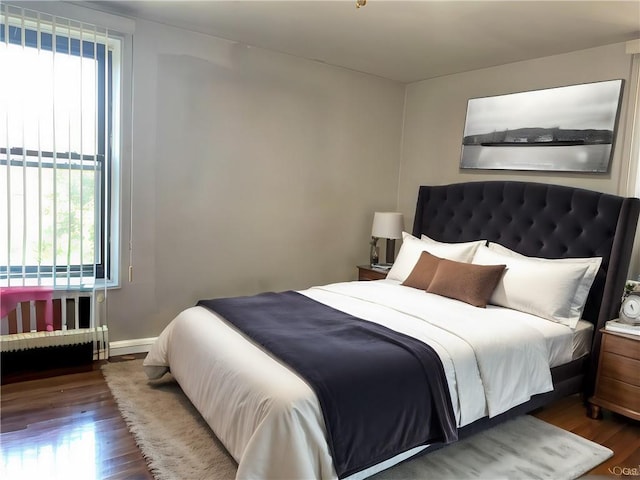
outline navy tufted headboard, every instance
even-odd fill
[[[603,260],[586,303],[583,318],[596,326],[593,354],[599,350],[599,330],[605,322],[617,316],[629,264],[640,208],[640,200],[564,186],[537,183],[502,181],[486,181],[437,186],[420,186],[412,234],[418,237],[422,234],[443,242],[460,242],[483,239],[499,243],[524,255],[548,258],[585,257],[601,256]]]

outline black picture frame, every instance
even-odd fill
[[[460,163],[460,169],[507,170],[608,173],[613,155],[624,86],[624,79],[611,80],[515,93],[488,97],[473,98],[468,100]]]

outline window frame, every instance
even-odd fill
[[[8,40],[6,35],[7,25],[0,23],[0,42],[23,46],[23,29],[24,31],[24,48],[37,48],[59,54],[95,59],[97,63],[97,151],[95,155],[69,152],[38,151],[9,145],[0,147],[0,167],[8,166],[60,169],[78,169],[96,171],[96,177],[94,181],[96,209],[94,252],[96,263],[63,265],[55,263],[44,265],[0,265],[0,286],[21,283],[31,284],[34,279],[43,284],[60,284],[57,279],[80,278],[80,284],[66,284],[66,288],[83,287],[84,280],[91,278],[93,284],[102,283],[113,286],[118,284],[117,273],[117,244],[112,237],[117,230],[119,195],[118,189],[119,183],[113,174],[120,169],[116,166],[118,149],[112,143],[119,140],[118,127],[121,121],[118,117],[120,97],[121,82],[118,76],[121,70],[121,55],[123,39],[112,35],[100,35],[100,39],[85,40],[81,34],[74,36],[72,31],[61,34],[53,31],[36,30],[26,25],[8,25]],[[85,32],[86,37],[91,37],[90,32]],[[82,164],[89,161],[91,166]],[[42,159],[52,159],[43,163]]]

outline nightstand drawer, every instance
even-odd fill
[[[369,270],[359,271],[359,280],[375,280],[384,279],[386,276],[386,274],[379,272]]]
[[[602,358],[601,371],[602,376],[608,377],[636,386],[640,386],[640,360],[637,360],[606,351]]]
[[[386,278],[388,272],[378,270],[374,270],[374,269],[368,266],[361,265],[357,267],[358,269],[358,279],[361,281],[366,280],[364,281],[373,280],[378,280]]]
[[[609,402],[620,407],[628,409],[636,412],[640,412],[640,387],[628,384],[602,375],[599,379],[595,396],[598,399]]]
[[[609,331],[601,328],[602,340],[594,396],[589,400],[591,407],[590,414],[593,418],[597,418],[602,407],[640,421],[640,336],[627,335]]]
[[[627,357],[640,360],[640,350],[638,341],[628,338],[611,334],[603,336],[604,343],[603,344],[603,350],[606,352],[612,352]]]

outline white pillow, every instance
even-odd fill
[[[403,282],[409,275],[415,266],[422,252],[426,251],[438,257],[456,261],[468,263],[473,257],[475,250],[480,242],[471,242],[458,244],[454,243],[449,244],[437,242],[431,240],[432,243],[418,239],[407,232],[403,232],[403,242],[399,251],[396,259],[386,278]]]
[[[582,283],[581,284],[581,288],[587,287],[585,295],[588,295],[589,291],[602,262],[602,257],[569,258],[550,259],[526,256],[507,248],[502,245],[497,243],[489,242],[488,247],[491,250],[511,256],[533,260],[549,261],[551,262],[570,263],[587,264],[588,268]]]
[[[602,262],[602,257],[571,258],[549,259],[534,257],[529,257],[514,251],[497,243],[490,242],[487,247],[491,250],[518,258],[523,258],[533,260],[538,260],[544,262],[549,262],[571,264],[576,264],[587,265],[587,269],[580,283],[574,300],[578,301],[584,299],[581,306],[574,305],[574,308],[578,308],[581,317],[584,306],[594,280]]]
[[[489,247],[481,247],[477,249],[472,262],[487,265],[504,263],[508,266],[489,302],[528,313],[574,328],[581,317],[588,294],[602,259],[599,257],[575,259],[547,259],[525,256],[497,244],[490,243]]]

